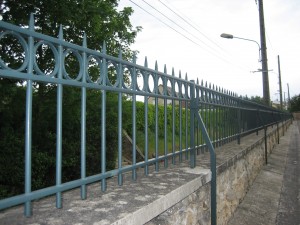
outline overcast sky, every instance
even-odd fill
[[[130,6],[135,10],[131,20],[133,26],[142,26],[143,30],[138,35],[132,49],[139,51],[137,63],[143,65],[146,55],[148,60],[148,66],[154,69],[155,61],[158,61],[159,70],[162,71],[166,63],[169,74],[174,66],[176,76],[178,76],[179,69],[183,75],[187,73],[189,80],[194,79],[206,81],[241,95],[256,96],[262,96],[262,76],[260,72],[252,73],[261,67],[259,60],[259,48],[256,43],[237,39],[224,39],[220,37],[220,33],[229,33],[235,36],[255,40],[260,44],[259,18],[258,9],[255,0],[150,0],[120,0],[120,7]],[[291,97],[300,93],[300,0],[264,0],[264,8],[267,44],[268,66],[270,70],[269,74],[270,96],[272,101],[279,99],[278,92],[278,72],[277,55],[280,55],[283,92],[287,92],[287,83],[289,83]]]

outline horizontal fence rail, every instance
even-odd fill
[[[131,62],[122,59],[122,51],[117,58],[107,54],[105,42],[101,52],[87,48],[87,41],[84,34],[82,47],[65,41],[62,26],[60,28],[58,38],[48,36],[35,31],[33,15],[31,16],[28,28],[21,28],[0,20],[0,42],[2,49],[6,47],[17,64],[9,61],[9,57],[2,52],[0,62],[0,81],[13,80],[17,88],[26,90],[24,100],[24,133],[23,137],[24,147],[18,150],[24,155],[24,192],[0,200],[0,210],[20,204],[25,204],[25,217],[32,214],[31,204],[33,200],[56,194],[56,208],[62,208],[62,192],[78,187],[81,187],[81,198],[85,199],[87,195],[86,185],[100,181],[102,191],[106,191],[107,179],[116,175],[120,186],[123,182],[123,174],[131,171],[133,180],[137,180],[137,168],[143,168],[146,176],[149,172],[149,166],[154,165],[156,171],[160,171],[160,166],[168,167],[168,163],[174,164],[188,159],[192,168],[196,166],[196,155],[208,149],[213,153],[214,148],[234,140],[240,141],[244,135],[284,121],[292,117],[288,113],[242,99],[234,93],[206,83],[188,80],[187,76],[175,76],[174,69],[169,75],[165,66],[164,72],[159,72],[157,62],[154,69],[149,69],[146,57],[144,66],[138,65],[134,56]],[[53,131],[49,137],[55,142],[50,150],[37,149],[35,141],[35,128],[42,125],[36,117],[35,105],[40,103],[37,97],[42,88],[48,95],[55,93],[46,101],[54,101],[55,109]],[[65,136],[65,130],[73,123],[65,125],[66,115],[74,117],[74,123],[78,121],[80,132],[75,134],[80,144],[74,146],[79,156],[78,166],[80,175],[75,179],[64,179],[64,168],[70,158],[65,153],[67,145],[72,145]],[[49,151],[53,152],[55,164],[52,168],[54,175],[52,186],[33,189],[33,168],[37,151],[47,155]],[[68,112],[68,104],[70,96],[74,97],[79,113]],[[51,56],[47,62],[48,68],[41,67],[42,57],[47,54]],[[100,149],[95,156],[90,157],[89,152],[91,147]],[[115,155],[115,164],[108,163],[109,155]],[[91,114],[97,116],[98,124],[90,121]],[[124,145],[124,138],[131,143],[129,149]],[[90,173],[89,168],[98,167],[98,172]],[[16,51],[20,54],[14,54],[11,46],[17,46]],[[93,98],[97,99],[98,105],[91,105]],[[0,149],[5,154],[10,154],[9,149]],[[99,163],[92,162],[91,158],[97,158]],[[113,139],[116,146],[109,147]],[[70,92],[69,98],[63,97]],[[5,100],[0,100],[2,104],[6,104]]]

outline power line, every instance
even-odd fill
[[[168,27],[188,40],[197,45],[199,44],[197,43],[185,35],[178,31],[174,28],[170,26],[170,25],[166,23],[159,18],[154,15],[145,9],[143,8],[139,5],[131,0],[128,0],[138,7],[150,15],[155,18]]]
[[[174,7],[177,11],[176,13],[173,9],[172,9],[165,3],[160,0],[157,0],[164,6],[178,17],[190,26],[203,36],[211,43],[216,46],[217,46],[218,49],[212,47],[205,43],[200,39],[197,36],[197,39],[201,41],[206,46],[216,52],[216,54],[223,54],[223,57],[230,56],[228,57],[232,57],[227,51],[205,34],[198,29],[199,27],[199,25],[197,29],[197,24],[196,24],[189,18],[177,9]],[[210,53],[212,54],[219,58],[220,58],[219,55],[215,55],[214,53]],[[241,66],[245,69],[247,68],[245,66]],[[223,59],[222,60],[227,62],[229,61]],[[179,15],[182,14],[183,16]],[[187,19],[183,18],[186,17]],[[195,25],[191,24],[194,23]],[[142,1],[146,2],[144,0]],[[190,21],[190,22],[188,21],[189,19]],[[169,3],[168,0],[167,2]],[[149,5],[148,2],[147,4]],[[239,65],[238,67],[240,67]]]
[[[172,9],[170,7],[160,0],[157,0],[162,4],[168,9],[180,18],[189,25],[197,31],[208,40],[219,48],[224,51],[224,49],[217,43],[212,40],[206,35],[202,32],[196,27],[183,17]],[[190,20],[187,16],[184,17],[188,18],[191,22],[191,18]],[[181,11],[180,13],[182,14]]]
[[[200,44],[191,39],[185,35],[168,24],[150,12],[145,9],[141,6],[135,2],[131,0],[129,0],[129,1],[142,10],[156,19],[174,31],[180,35],[194,44],[200,47],[200,48],[204,48]],[[239,65],[237,66],[231,62],[224,58],[219,56],[218,54],[213,52],[208,49],[204,49],[208,52],[224,62],[225,62],[236,67],[239,67],[239,69],[246,69],[244,68],[243,68]],[[144,0],[142,1],[146,2]],[[147,4],[149,5],[148,2]]]
[[[215,49],[208,45],[198,37],[193,34],[183,27],[173,20],[171,19],[167,16],[161,12],[153,6],[145,1],[146,0],[141,0],[144,2],[153,9],[163,16],[176,25],[185,31],[189,34],[191,35],[198,40],[207,47],[215,51]]]

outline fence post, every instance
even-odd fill
[[[195,150],[194,130],[194,126],[195,118],[196,118],[199,127],[201,128],[202,134],[204,137],[205,142],[210,152],[210,166],[212,175],[211,184],[211,224],[213,225],[217,225],[217,208],[216,191],[217,187],[216,176],[216,157],[214,148],[211,140],[207,131],[205,127],[205,125],[200,115],[199,114],[199,97],[198,95],[196,99],[195,97],[195,84],[193,80],[191,80],[192,83],[190,89],[190,96],[191,100],[190,107],[190,117],[191,135],[190,133],[191,139],[191,167],[196,165],[195,164],[195,157],[196,159]]]
[[[240,144],[241,134],[241,110],[240,106],[241,108],[240,103],[240,101],[238,101],[238,113],[237,111],[238,115],[238,119],[237,117],[238,123],[238,137],[237,135],[238,144]]]
[[[194,168],[196,165],[196,161],[195,144],[195,122],[194,120],[196,112],[197,107],[196,103],[195,94],[195,81],[193,80],[191,80],[190,93],[190,100],[191,98],[190,107],[190,164],[191,168]]]
[[[216,195],[217,190],[217,186],[216,169],[216,156],[214,148],[210,139],[208,133],[206,129],[203,121],[198,112],[195,115],[198,122],[200,128],[201,128],[206,144],[208,147],[210,154],[210,167],[212,175],[211,184],[211,224],[213,225],[217,225],[217,193]]]

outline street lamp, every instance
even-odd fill
[[[232,39],[234,38],[249,41],[254,42],[258,45],[259,51],[259,62],[262,62],[262,68],[261,73],[262,71],[263,89],[263,97],[266,104],[269,105],[270,103],[269,85],[268,78],[268,69],[267,65],[266,54],[262,54],[262,57],[261,54],[261,48],[258,42],[254,40],[250,39],[243,38],[234,36],[232,34],[222,33],[220,36],[223,38]]]
[[[239,39],[249,41],[254,42],[258,45],[259,51],[259,60],[257,61],[261,62],[261,56],[260,51],[261,53],[261,48],[258,42],[254,40],[250,39],[243,38],[234,36],[232,34],[222,33],[220,36],[223,38],[231,39],[236,38],[234,39]]]

